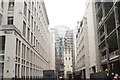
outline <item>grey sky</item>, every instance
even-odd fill
[[[64,25],[72,29],[74,29],[77,23],[77,21],[81,21],[82,18],[84,13],[85,7],[84,8],[85,4],[85,1],[87,0],[45,0],[45,3],[48,16],[50,24],[50,27],[53,27],[59,25]]]

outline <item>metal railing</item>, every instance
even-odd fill
[[[110,54],[110,58],[112,58],[116,56],[120,56],[119,55],[120,52],[117,50],[111,53]]]
[[[103,57],[102,55],[101,60],[103,60],[107,59],[106,55],[104,56]]]

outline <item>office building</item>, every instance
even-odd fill
[[[64,77],[64,69],[65,71],[64,66],[64,42],[66,31],[70,29],[69,28],[63,25],[58,25],[60,26],[57,26],[53,28],[55,31],[55,68],[58,74],[58,77]]]
[[[105,71],[106,69],[111,71],[120,75],[120,1],[118,0],[108,0],[110,1],[104,0],[100,0],[96,2],[95,2],[96,18],[97,25],[98,41],[99,45],[98,43],[99,51],[99,66],[102,71]]]
[[[78,29],[76,36],[76,57],[77,55],[76,60],[76,72],[77,70],[80,74],[80,76],[84,79],[82,80],[87,80],[85,79],[90,78],[90,74],[93,73],[95,73],[96,72],[98,68],[97,63],[97,57],[96,59],[97,53],[97,38],[95,25],[95,21],[94,19],[95,17],[94,13],[95,15],[93,4],[94,6],[93,2],[88,2],[90,1],[86,2],[86,6],[84,14],[82,21],[77,25],[80,27],[77,27]]]
[[[66,78],[70,76],[73,72],[73,69],[74,65],[73,67],[74,59],[73,58],[74,54],[74,50],[73,41],[74,43],[73,39],[74,41],[73,36],[73,30],[67,30],[66,33],[64,43],[64,75]]]
[[[43,75],[43,70],[50,69],[50,59],[49,55],[52,54],[51,49],[51,40],[52,39],[48,40],[50,38],[50,34],[48,28],[49,22],[46,11],[44,2],[39,0],[24,0],[20,1],[16,0],[10,0],[4,1],[6,0],[0,0],[0,78],[14,78],[12,77],[21,78],[41,78]]]

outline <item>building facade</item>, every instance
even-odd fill
[[[51,41],[49,40],[50,36],[48,29],[49,22],[48,19],[45,7],[44,2],[40,2],[39,0],[32,0],[34,1],[28,0],[23,0],[18,2],[18,0],[8,0],[6,1],[0,0],[0,78],[10,78],[14,77],[19,78],[41,78],[43,75],[43,70],[50,69],[50,59],[49,55],[52,53],[51,50]]]
[[[74,43],[73,39],[74,40],[73,36],[74,38],[73,34],[74,36],[73,31],[74,30],[70,30],[66,31],[66,32],[64,44],[64,77],[68,77],[69,75],[73,73],[73,69],[74,65],[73,67],[74,59],[73,61],[74,53],[74,48],[73,44],[74,46],[73,41]]]
[[[79,25],[78,31],[76,35],[76,51],[77,55],[76,60],[76,70],[80,72],[78,73],[80,73],[82,78],[85,80],[87,79],[85,78],[90,78],[90,74],[97,71],[98,67],[97,69],[98,65],[97,67],[97,57],[96,59],[97,53],[97,49],[98,51],[97,44],[97,37],[95,25],[95,21],[94,17],[95,17],[93,2],[86,2],[86,7],[85,11],[84,16],[80,24]]]
[[[53,28],[55,32],[55,69],[57,72],[58,73],[58,77],[64,77],[64,69],[65,71],[64,66],[64,42],[66,31],[70,29],[69,28],[63,25],[58,25],[60,26],[57,26]]]
[[[52,39],[51,42],[52,47],[51,48],[52,52],[51,50],[52,54],[50,55],[51,57],[51,61],[50,59],[51,63],[51,68],[49,69],[54,70],[55,70],[55,30],[54,29],[50,29],[50,33],[52,38],[50,39]]]
[[[109,2],[105,0],[101,0],[98,2],[93,3],[95,4],[96,15],[97,29],[98,37],[99,57],[99,63],[100,69],[104,71],[105,70],[107,69],[113,71],[115,73],[120,75],[120,1],[118,0],[114,1],[116,0],[110,0]]]

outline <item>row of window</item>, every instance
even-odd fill
[[[37,76],[37,78],[41,76],[42,74],[41,75],[42,71],[38,69],[37,69],[24,66],[21,66],[21,68],[19,64],[16,64],[15,67],[15,77],[20,78],[20,67],[21,69],[21,78],[36,78]]]
[[[41,24],[41,21],[40,21],[42,17],[41,17],[41,14],[43,16],[43,14],[41,12],[42,12],[38,1],[38,5],[39,7],[37,8],[37,6],[34,5],[36,3],[32,2],[32,11],[31,8],[29,8],[29,6],[27,6],[28,4],[26,2],[24,2],[24,15],[27,19],[24,20],[27,20],[28,19],[28,23],[29,23],[29,25],[31,25],[31,29],[33,29],[34,26],[34,32],[35,32],[35,28],[37,28],[37,23],[40,23]],[[34,21],[34,18],[36,19],[36,21]],[[31,21],[31,24],[30,24],[30,21]],[[33,9],[35,9],[34,11]],[[33,25],[34,22],[34,25]],[[33,14],[33,13],[35,13]],[[45,21],[44,22],[45,23]],[[28,14],[27,14],[28,13]],[[27,16],[28,15],[28,16]]]
[[[21,74],[22,78],[24,78],[26,73],[26,78],[30,78],[30,76],[35,76],[33,75],[38,76],[36,75],[40,76],[40,73],[39,68],[40,70],[42,65],[44,68],[45,64],[44,66],[45,63],[44,60],[41,59],[38,53],[37,55],[31,48],[26,46],[25,44],[20,41],[21,40],[16,39],[16,69],[15,67],[16,71],[15,69],[16,73],[15,73],[17,77],[20,77],[20,66],[22,66],[21,69]],[[32,72],[34,71],[37,73]],[[19,64],[21,63],[22,65]],[[28,72],[31,71],[30,73]],[[42,51],[41,52],[42,54]],[[21,62],[20,61],[21,59]]]
[[[35,52],[32,49],[30,50],[30,48],[28,47],[24,43],[21,43],[21,41],[20,40],[16,39],[16,56],[20,58],[21,57],[23,59],[34,63],[35,61],[38,61],[38,59],[42,59],[38,56],[39,54],[37,55],[37,54],[35,54]],[[41,51],[39,52],[44,53],[43,50],[40,48]],[[22,52],[21,52],[21,49],[22,49]],[[21,47],[22,47],[22,48]],[[19,61],[19,60],[18,61]]]
[[[44,31],[42,31],[40,32],[40,29],[38,29],[39,28],[39,26],[42,26],[42,25],[40,25],[38,26],[38,23],[41,24],[41,21],[40,21],[40,14],[42,14],[40,13],[41,12],[40,5],[38,1],[36,6],[36,2],[32,2],[32,11],[30,10],[31,1],[29,1],[29,4],[27,4],[26,2],[24,2],[24,15],[25,15],[25,17],[27,17],[28,14],[28,26],[31,26],[31,27],[27,27],[27,24],[26,24],[27,21],[26,21],[26,18],[25,21],[23,21],[23,36],[26,37],[28,41],[31,42],[31,43],[33,46],[36,47],[37,50],[39,47],[40,44],[39,41],[36,38],[40,37],[40,33],[44,34],[42,32]],[[35,12],[35,14],[37,14],[37,16],[36,15],[31,15],[35,11],[37,10],[37,13]],[[36,36],[33,36],[34,34],[37,34]],[[36,20],[33,19],[36,18]],[[38,37],[37,35],[39,35]],[[44,41],[43,38],[42,39]],[[42,45],[43,47],[44,45]],[[44,47],[45,49],[46,47]],[[27,13],[29,13],[27,14]],[[44,23],[45,24],[45,22]],[[41,36],[42,37],[42,35]],[[45,45],[45,46],[47,46]],[[35,9],[35,10],[34,9]],[[38,9],[38,10],[37,9]],[[38,14],[39,14],[39,15]],[[39,17],[38,17],[39,16]],[[41,27],[42,28],[42,27]],[[31,28],[31,29],[30,29]],[[39,34],[38,33],[39,33]],[[36,43],[35,43],[36,42]]]
[[[41,47],[40,42],[36,39],[36,37],[33,35],[33,32],[30,31],[30,28],[26,26],[26,23],[23,21],[23,35],[24,37],[27,38],[28,41],[33,45],[33,47],[35,47],[36,50],[39,51],[40,49],[39,49]],[[40,32],[38,32],[39,34],[36,35],[39,35],[40,38],[40,35],[39,35],[40,34]],[[43,40],[43,38],[41,38],[41,42]],[[44,44],[44,45],[46,45]],[[41,37],[42,37],[42,36]],[[43,45],[42,46],[43,46]]]

